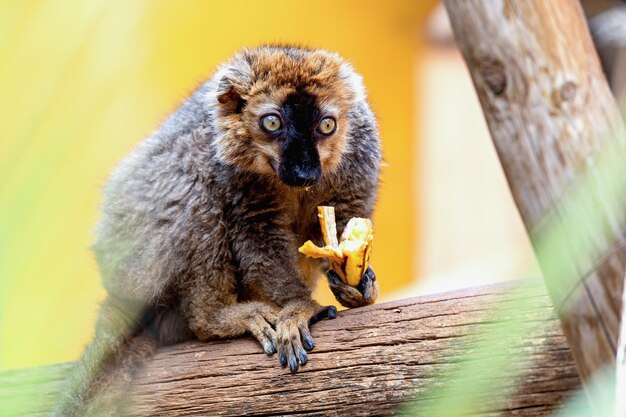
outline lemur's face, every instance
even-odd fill
[[[219,156],[228,163],[236,164],[245,170],[266,175],[275,175],[285,184],[292,187],[306,187],[316,184],[326,172],[330,172],[338,166],[347,147],[347,134],[349,127],[348,112],[359,94],[360,81],[348,65],[337,56],[324,51],[306,51],[275,48],[261,48],[246,52],[227,68],[218,88],[217,100],[220,104],[215,119],[217,130],[222,133],[217,137]]]

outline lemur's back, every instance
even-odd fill
[[[180,261],[173,261],[172,253],[178,250],[188,250],[185,237],[193,226],[189,211],[194,201],[203,199],[204,187],[198,187],[198,177],[212,169],[210,143],[196,140],[201,133],[203,140],[210,139],[210,135],[203,126],[208,124],[207,112],[202,108],[201,96],[206,88],[204,85],[191,96],[154,132],[120,163],[105,186],[101,218],[96,228],[94,247],[105,288],[114,295],[149,302],[162,295],[174,277],[184,272],[185,267]],[[197,153],[202,153],[201,159],[209,164],[199,170]],[[172,242],[178,242],[178,246],[171,246]]]

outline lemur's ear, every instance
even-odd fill
[[[249,90],[251,79],[251,69],[249,63],[242,58],[233,62],[219,81],[217,89],[217,99],[221,106],[226,110],[238,113],[241,112],[246,103],[245,94]]]
[[[221,106],[226,110],[231,112],[240,113],[245,105],[246,103],[241,93],[235,85],[231,81],[228,76],[224,76],[220,81],[218,86],[217,99]]]
[[[220,81],[217,87],[217,101],[222,105],[226,107],[236,107],[237,103],[243,99],[237,89],[233,84],[229,77],[226,74]]]

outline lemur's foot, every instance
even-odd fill
[[[277,312],[271,307],[267,305],[255,303],[254,309],[246,319],[246,325],[248,330],[259,342],[262,346],[266,354],[272,356],[276,351],[278,337],[275,328],[277,321]]]
[[[312,300],[310,301],[299,302],[286,305],[280,313],[277,320],[276,329],[278,336],[278,340],[279,362],[283,367],[289,365],[291,372],[296,372],[299,366],[307,363],[308,359],[306,351],[313,349],[315,345],[309,330],[309,325],[325,318],[332,319],[336,317],[336,308],[333,306],[328,306],[322,307]]]
[[[330,288],[338,301],[344,306],[351,308],[373,304],[378,296],[378,284],[374,273],[370,266],[368,267],[356,288],[351,286],[342,281],[340,277],[332,270],[328,271],[327,276]]]

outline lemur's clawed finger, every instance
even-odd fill
[[[332,270],[328,271],[327,276],[330,288],[338,301],[344,306],[352,308],[368,305],[374,303],[378,294],[378,285],[375,274],[369,266],[357,286],[353,287],[343,282],[339,276]]]
[[[364,300],[369,304],[373,303],[376,299],[378,294],[378,286],[376,280],[376,276],[371,268],[372,267],[368,267],[360,281],[357,288],[363,295]]]
[[[308,326],[302,324],[299,328],[302,340],[302,344],[305,350],[309,351],[313,349],[315,345],[314,341],[310,333]],[[309,321],[309,325],[311,324]]]
[[[306,364],[308,360],[308,357],[301,340],[301,336],[302,335],[298,334],[293,337],[291,341],[295,356],[299,364],[302,365]]]
[[[277,336],[276,332],[269,321],[261,315],[259,315],[250,319],[248,325],[248,329],[252,335],[256,338],[263,347],[265,353],[271,356],[276,352],[277,340]]]
[[[277,330],[279,337],[278,347],[279,351],[279,361],[282,366],[289,366],[291,372],[296,372],[300,364],[304,364],[309,360],[302,346],[300,339],[301,337],[297,321],[293,320],[287,320],[285,321],[278,321]]]

